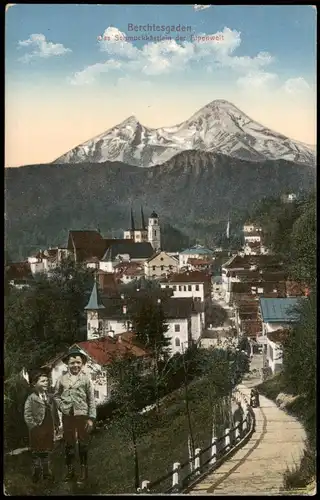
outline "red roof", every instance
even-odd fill
[[[114,273],[108,273],[101,270],[99,270],[97,274],[98,276],[99,287],[103,292],[110,291],[118,292],[118,289],[116,277]]]
[[[243,331],[247,336],[255,338],[257,334],[261,333],[262,331],[262,322],[257,320],[243,320],[241,323],[241,327]]]
[[[210,276],[207,274],[203,272],[197,271],[186,271],[188,272],[180,273],[175,273],[169,276],[168,280],[167,281],[171,283],[178,283],[182,282],[189,283],[205,283],[209,281],[210,281]]]
[[[71,230],[69,233],[67,248],[70,251],[74,251],[74,247],[75,248],[78,261],[90,260],[92,257],[96,257],[101,260],[107,250],[112,244],[116,243],[120,243],[127,242],[133,240],[115,239],[104,239],[101,235],[97,230],[87,230],[83,231],[81,230],[77,231]]]
[[[17,263],[12,263],[7,265],[6,268],[6,275],[7,279],[12,280],[17,280],[30,279],[32,278],[32,274],[30,264],[27,262],[19,262]]]
[[[267,336],[270,341],[281,344],[286,340],[290,332],[290,330],[288,329],[278,329],[278,330],[271,332],[267,333]]]
[[[78,343],[77,345],[90,356],[90,358],[97,362],[98,364],[103,365],[110,364],[115,357],[124,355],[130,353],[137,357],[147,356],[148,355],[147,351],[132,342],[134,341],[135,334],[131,332],[125,332],[114,337],[115,338],[108,337],[90,340]]]
[[[205,259],[197,258],[189,258],[187,262],[189,264],[195,266],[200,266],[212,264],[214,261],[213,259],[203,258]]]
[[[307,285],[294,281],[286,281],[286,291],[287,297],[304,296],[308,295],[309,291]]]

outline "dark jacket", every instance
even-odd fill
[[[54,398],[58,408],[62,414],[68,415],[72,414],[75,415],[84,415],[93,420],[96,418],[96,408],[93,385],[91,380],[88,375],[84,373],[80,373],[79,377],[74,381],[71,377],[69,372],[60,377],[57,382],[55,387]]]
[[[47,393],[47,403],[44,402],[37,392],[32,392],[27,398],[24,407],[24,419],[29,430],[41,425],[44,419],[46,411],[46,407],[48,406],[51,412],[52,417],[54,426],[56,427],[60,425],[59,417],[56,404],[54,400],[52,395]]]

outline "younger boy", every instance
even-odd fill
[[[72,348],[63,360],[68,368],[68,372],[60,377],[57,382],[55,389],[54,397],[57,405],[62,414],[63,435],[65,443],[65,457],[67,469],[67,474],[65,480],[73,479],[75,474],[73,462],[75,457],[75,446],[78,438],[79,448],[79,455],[81,470],[79,482],[85,481],[88,476],[88,467],[87,460],[89,439],[89,435],[96,417],[96,409],[93,385],[91,379],[82,370],[88,358],[77,348]]]
[[[48,374],[41,370],[30,375],[30,383],[34,391],[27,397],[24,408],[24,418],[29,430],[29,440],[32,457],[33,472],[32,476],[33,482],[38,482],[43,472],[43,479],[52,478],[52,473],[50,467],[50,462],[49,457],[54,445],[54,430],[59,428],[59,417],[55,402],[48,393],[49,385],[49,379]]]

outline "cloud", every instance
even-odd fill
[[[283,90],[287,93],[291,95],[295,95],[304,93],[309,90],[310,90],[310,86],[309,85],[304,78],[300,77],[296,77],[298,78],[292,78],[287,80],[283,86]]]
[[[210,5],[202,5],[194,4],[193,7],[195,11],[198,11],[206,9],[212,6]]]
[[[240,87],[245,88],[250,90],[256,89],[260,89],[263,87],[268,86],[272,83],[277,81],[278,77],[276,74],[262,71],[258,71],[254,72],[250,72],[246,75],[242,77],[238,78],[237,83]]]
[[[102,63],[97,63],[93,65],[87,67],[83,70],[75,73],[71,78],[68,78],[68,82],[73,85],[86,85],[90,84],[94,82],[97,76],[103,73],[107,73],[111,70],[117,69],[121,68],[121,62],[113,60],[109,60]]]
[[[241,44],[241,33],[226,27],[220,32],[210,35],[203,33],[197,35],[189,36],[189,40],[179,43],[175,39],[175,35],[171,34],[171,39],[164,39],[157,42],[146,43],[140,48],[133,45],[132,38],[114,27],[108,27],[98,42],[100,50],[112,58],[120,61],[122,69],[129,74],[139,72],[149,76],[154,76],[182,71],[194,64],[201,63],[204,68],[221,68],[230,69],[244,75],[263,71],[263,68],[271,64],[274,60],[273,56],[266,52],[260,52],[254,56],[235,56],[234,53]],[[104,73],[105,66],[94,65],[95,69],[101,67]],[[93,72],[98,77],[98,69]],[[138,32],[135,36],[141,36]]]
[[[72,51],[72,50],[63,46],[63,44],[58,43],[54,43],[46,41],[46,37],[42,34],[31,34],[29,39],[24,40],[18,42],[18,47],[31,47],[35,49],[30,53],[26,54],[18,60],[22,62],[28,62],[34,58],[48,58],[54,56],[60,56]]]

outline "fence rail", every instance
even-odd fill
[[[162,484],[162,491],[159,493],[177,493],[185,491],[194,482],[201,476],[218,468],[226,455],[236,448],[240,446],[240,443],[251,435],[254,429],[255,421],[254,413],[250,407],[246,396],[237,389],[233,394],[233,400],[240,404],[244,411],[244,416],[243,420],[238,422],[230,428],[226,428],[224,434],[218,438],[213,435],[210,445],[203,449],[199,448],[195,449],[194,455],[183,463],[174,462],[171,471],[156,480],[152,482],[144,479],[138,492],[144,494],[159,492],[155,490]]]

